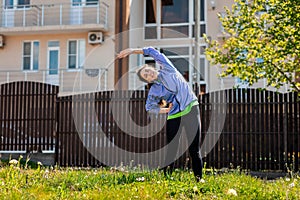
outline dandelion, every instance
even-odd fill
[[[46,169],[44,174],[44,178],[48,179],[49,177],[49,171],[50,170]]]
[[[119,167],[119,171],[124,172],[125,172],[125,168],[123,167]]]
[[[198,192],[199,191],[197,186],[194,186],[193,189],[194,192]]]
[[[11,159],[13,160],[10,160],[9,164],[13,165],[17,165],[18,163],[19,162],[15,159]]]
[[[40,162],[40,161],[36,163],[40,166],[44,165]]]
[[[290,184],[289,185],[290,188],[295,187],[295,183],[294,182]]]
[[[205,180],[204,179],[200,179],[199,183],[200,182],[201,183],[205,183]]]
[[[288,182],[290,181],[290,178],[288,178],[284,179]]]
[[[238,196],[237,195],[237,193],[235,189],[228,189],[227,194],[228,195]]]
[[[139,182],[144,182],[145,180],[145,178],[143,177],[139,177],[135,179]]]

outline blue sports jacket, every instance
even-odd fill
[[[168,58],[163,54],[158,51],[152,47],[144,47],[143,52],[144,56],[151,56],[156,62],[159,66],[158,72],[159,72],[157,80],[154,82],[149,91],[145,106],[147,111],[151,113],[158,114],[160,110],[159,103],[161,99],[165,100],[169,103],[173,104],[172,108],[168,114],[169,116],[175,114],[184,110],[188,105],[194,101],[197,101],[197,98],[193,91],[189,85],[180,72],[176,69]]]

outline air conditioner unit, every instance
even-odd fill
[[[88,40],[89,44],[99,44],[103,42],[103,33],[101,32],[89,32],[88,35]]]
[[[2,35],[0,35],[0,47],[4,47],[4,36]]]

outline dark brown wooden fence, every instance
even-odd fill
[[[139,134],[145,138],[140,138],[129,135],[126,131],[122,130],[120,123],[122,123],[128,131],[133,132],[135,131],[132,124],[136,124],[140,126],[145,126],[150,123],[150,119],[144,108],[146,96],[146,92],[142,91],[105,91],[107,92],[91,93],[71,96],[58,98],[57,105],[59,111],[58,120],[58,137],[59,151],[57,159],[59,165],[66,166],[96,166],[105,163],[112,163],[122,161],[119,154],[114,151],[116,146],[127,151],[132,152],[140,153],[153,151],[163,147],[165,138],[165,128],[161,123],[167,119],[162,115],[151,119],[155,120],[149,128]],[[94,145],[103,157],[100,158],[101,162],[93,156],[95,153],[90,153],[92,148],[90,144]],[[148,137],[157,127],[154,126],[159,126],[163,128],[152,137]],[[99,133],[101,129],[105,135],[110,140],[104,140]],[[117,109],[114,114],[111,109],[112,105]],[[160,158],[151,157],[151,163]],[[125,109],[128,109],[128,116],[125,116]],[[139,160],[135,160],[134,163],[139,163]]]
[[[104,163],[111,163],[115,160],[122,160],[120,155],[112,150],[116,146],[127,151],[136,153],[151,152],[162,148],[165,144],[165,116],[149,117],[145,111],[144,106],[147,93],[143,91],[111,91],[92,93],[63,97],[57,97],[58,87],[39,83],[27,82],[15,82],[1,85],[0,108],[1,115],[0,122],[0,151],[54,151],[55,147],[56,163],[62,166],[98,166]],[[220,168],[225,167],[240,167],[244,169],[259,170],[286,170],[286,166],[299,170],[300,146],[300,104],[295,93],[281,94],[269,91],[263,91],[252,89],[231,89],[206,94],[199,97],[202,127],[202,154],[208,167]],[[177,162],[177,166],[184,166],[188,164],[186,160],[187,156],[186,152]],[[148,126],[139,134],[130,120],[141,127]],[[162,156],[148,158],[152,162],[164,159]],[[109,140],[105,140],[97,134],[102,130]],[[135,137],[128,134],[132,132],[144,137]],[[115,107],[117,112],[112,114],[111,105]],[[121,129],[124,123],[127,130]],[[135,164],[140,162],[136,159]],[[128,113],[124,113],[127,108]]]
[[[297,101],[297,95],[292,93],[286,94],[281,94],[273,92],[250,89],[246,90],[239,89],[235,90],[231,90],[221,91],[203,95],[199,99],[200,103],[202,127],[202,148],[205,161],[208,167],[222,168],[223,167],[240,167],[245,169],[260,170],[264,169],[275,170],[286,170],[286,164],[290,167],[299,168],[300,146],[300,140],[299,136],[300,130],[299,120],[300,107]],[[148,121],[148,117],[144,109],[146,93],[142,91],[137,91],[130,97],[128,97],[128,91],[119,91],[116,99],[111,99],[112,92],[104,92],[93,94],[87,94],[70,97],[66,97],[58,100],[60,113],[63,115],[58,120],[61,127],[58,131],[60,136],[59,140],[61,145],[58,149],[62,150],[58,159],[60,165],[93,165],[100,164],[83,146],[80,138],[75,126],[71,112],[80,113],[84,124],[94,127],[92,119],[88,117],[91,113],[91,104],[95,104],[94,109],[96,108],[99,123],[105,132],[114,142],[118,146],[129,151],[140,152],[147,152],[159,149],[165,145],[165,129],[163,128],[155,137],[151,137],[147,139],[138,139],[130,136],[119,128],[115,120],[118,116],[113,116],[108,105],[112,101],[120,109],[119,116],[126,124],[129,120],[125,116],[122,119],[124,107],[129,106],[131,117],[136,124],[147,125]],[[102,149],[108,152],[106,159],[119,159],[114,152],[109,152],[106,147]],[[176,162],[180,166],[186,165],[186,153]],[[98,130],[90,128],[88,132],[90,134]],[[108,147],[109,143],[101,145]],[[147,135],[147,131],[140,134]],[[204,152],[207,148],[210,152]],[[162,118],[160,120],[164,121],[166,119]],[[154,163],[156,158],[152,158]],[[72,144],[70,141],[76,141]],[[125,104],[129,101],[129,105]]]
[[[300,103],[297,99],[297,94],[293,93],[282,94],[269,91],[263,91],[252,89],[232,89],[230,90],[222,91],[206,94],[200,98],[202,114],[203,134],[205,137],[209,135],[215,135],[217,142],[212,139],[216,144],[211,152],[210,151],[205,159],[209,166],[219,168],[232,166],[235,167],[239,166],[244,169],[259,170],[286,170],[286,165],[290,168],[299,169],[300,149]],[[224,116],[225,111],[226,118],[223,126],[221,135],[215,131],[219,125],[220,117]],[[219,115],[212,115],[213,112],[221,114]],[[211,131],[207,131],[210,125]]]
[[[29,82],[14,82],[0,85],[1,94],[0,97],[0,151],[16,152],[45,151],[54,151],[56,142],[56,113],[55,104],[58,91],[58,87],[41,83]]]

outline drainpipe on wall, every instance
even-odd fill
[[[115,52],[120,52],[120,51],[129,47],[129,32],[128,34],[129,26],[130,2],[130,0],[116,0],[115,5],[116,5],[115,12],[115,36],[116,34],[115,41]],[[115,61],[115,73],[114,77],[115,89],[120,90],[124,90],[128,89],[128,76],[122,76],[127,73],[129,68],[128,65],[128,57]]]
[[[199,54],[199,44],[198,46],[199,41],[200,25],[200,5],[198,0],[197,0],[193,2],[195,2],[195,20],[194,37],[195,37],[194,42],[195,40],[194,47],[194,66],[196,70],[196,84],[199,84],[200,78],[200,74],[199,76],[200,71],[199,60],[200,59]]]

